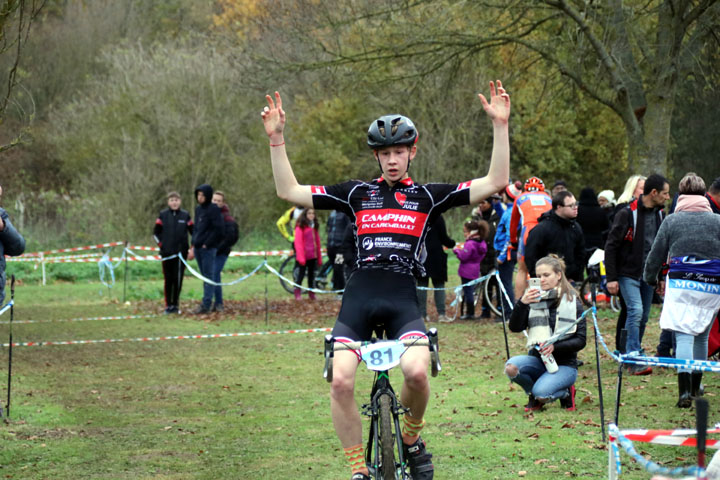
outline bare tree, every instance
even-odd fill
[[[426,75],[444,68],[466,67],[484,50],[493,49],[502,53],[519,45],[535,58],[534,73],[547,76],[558,73],[567,80],[556,87],[566,88],[570,85],[611,110],[621,119],[627,135],[629,168],[644,172],[667,171],[672,117],[677,98],[679,82],[700,69],[695,59],[703,48],[717,48],[720,29],[720,5],[717,0],[521,0],[452,1],[410,0],[394,3],[345,1],[340,3],[318,0],[309,8],[299,8],[294,11],[315,12],[313,25],[307,23],[307,14],[298,14],[281,24],[283,29],[312,38],[318,55],[315,60],[296,63],[301,68],[327,68],[331,65],[356,66],[368,75],[384,75],[386,80]],[[303,6],[304,0],[285,0],[290,4]]]
[[[0,3],[0,60],[7,60],[1,63],[7,64],[7,71],[0,70],[4,77],[4,87],[0,92],[0,125],[3,125],[13,93],[18,83],[18,74],[24,46],[27,41],[33,22],[44,6],[46,0],[6,0]],[[26,130],[22,129],[12,136],[8,143],[0,143],[0,153],[20,143]]]

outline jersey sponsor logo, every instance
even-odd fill
[[[313,186],[315,185],[311,186],[311,193],[314,194],[321,194],[325,195],[326,193],[325,187],[323,186]]]
[[[378,249],[401,250],[410,251],[412,247],[411,243],[406,242],[398,241],[394,239],[390,236],[385,236],[383,237],[375,237],[373,241],[374,247]],[[394,254],[389,256],[390,261],[400,261],[400,257],[398,255]],[[364,245],[365,241],[364,239],[363,243]]]
[[[456,190],[459,191],[465,189],[470,188],[472,181],[467,181],[459,184]]]
[[[672,288],[686,290],[691,290],[706,293],[716,294],[720,294],[720,285],[714,285],[701,282],[693,281],[689,280],[669,279],[669,286]]]
[[[372,238],[368,237],[367,237],[363,239],[362,244],[363,248],[366,250],[370,250],[373,248],[374,244]]]
[[[419,202],[415,201],[407,200],[407,195],[401,192],[395,192],[394,197],[397,202],[401,205],[403,209],[408,210],[418,210]]]
[[[427,214],[395,209],[382,209],[380,210],[362,210],[356,214],[358,231],[357,235],[384,233],[397,233],[420,237],[422,234]]]
[[[549,205],[549,203],[546,199],[542,197],[532,196],[529,200],[532,206],[541,206],[543,207]]]

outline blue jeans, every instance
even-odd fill
[[[502,294],[506,316],[509,317],[511,311],[515,303],[513,282],[514,270],[516,263],[516,253],[512,258],[512,260],[506,260],[502,263],[498,263],[497,268],[502,284],[510,300],[510,304]]]
[[[215,248],[207,248],[195,247],[195,256],[201,275],[206,278],[213,280],[214,276],[214,265],[217,249]],[[204,281],[203,288],[202,307],[209,310],[210,309],[214,291],[214,286]]]
[[[627,318],[625,327],[627,331],[627,339],[624,353],[637,352],[641,351],[641,344],[649,315],[653,297],[654,287],[641,280],[623,276],[618,278],[620,290],[627,306]]]
[[[674,333],[676,342],[676,359],[699,360],[707,360],[708,348],[708,339],[713,323],[711,321],[705,331],[695,336],[690,334],[683,333],[675,331]],[[678,372],[691,372],[691,369],[678,368]]]
[[[509,377],[511,381],[516,383],[521,386],[528,395],[532,394],[536,399],[540,399],[546,402],[568,397],[569,395],[569,389],[575,382],[577,378],[577,369],[572,367],[561,365],[558,366],[558,371],[552,374],[548,373],[543,363],[540,358],[529,355],[514,356],[506,362],[506,367],[509,365],[515,365],[518,369],[518,374],[514,377]]]
[[[463,293],[463,297],[465,308],[465,312],[466,314],[474,317],[475,313],[474,290],[477,284],[462,287]],[[470,282],[475,279],[471,279],[460,277],[461,284],[465,284]]]
[[[214,274],[212,279],[219,284],[221,281],[221,273],[228,258],[228,255],[216,255],[214,263]],[[214,290],[215,306],[223,306],[222,286],[218,285],[214,286]]]

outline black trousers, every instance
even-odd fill
[[[337,254],[340,253],[340,247],[332,247],[328,246],[327,251],[328,261],[333,265],[332,284],[332,288],[336,290],[340,290],[345,288],[345,282],[344,265],[343,263],[337,264],[335,261]]]
[[[301,285],[305,275],[307,269],[308,283],[308,288],[315,288],[315,275],[316,265],[317,259],[308,259],[305,266],[301,265],[296,260],[295,268],[294,270],[296,273],[295,283]]]
[[[185,269],[185,265],[176,257],[162,262],[163,273],[164,277],[164,292],[166,307],[179,307],[179,298]]]

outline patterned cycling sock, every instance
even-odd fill
[[[403,441],[406,445],[411,445],[416,442],[420,435],[420,433],[423,428],[425,424],[424,419],[416,420],[406,414],[403,417],[402,433]]]
[[[369,472],[365,463],[364,454],[364,449],[362,444],[358,444],[358,445],[346,448],[344,448],[344,452],[347,459],[350,465],[352,474],[358,473],[362,473],[368,476]]]

